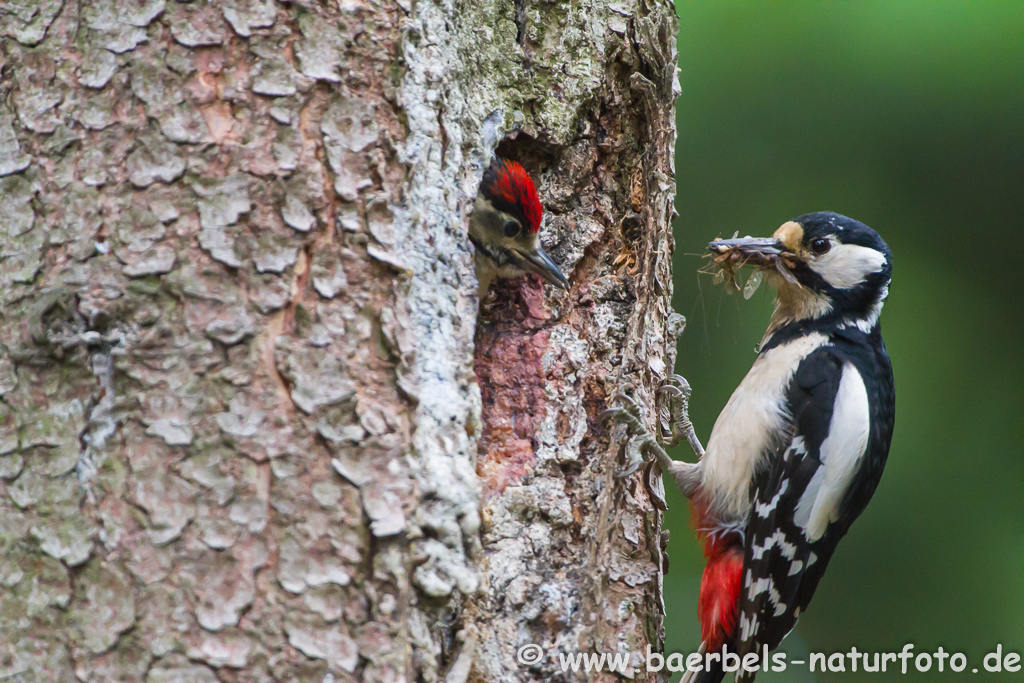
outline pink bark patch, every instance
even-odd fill
[[[543,288],[534,277],[497,282],[497,302],[487,310],[478,326],[476,338],[475,370],[483,401],[482,421],[484,426],[479,442],[477,471],[483,482],[485,500],[522,481],[535,467],[534,441],[538,420],[544,415],[546,403],[545,390],[546,379],[540,363],[548,348],[549,334],[544,327],[551,324],[549,311],[544,303]]]

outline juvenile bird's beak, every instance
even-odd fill
[[[523,269],[538,275],[548,283],[567,291],[571,288],[569,281],[550,257],[540,246],[533,251],[525,251],[511,250],[512,257],[517,261],[517,265]]]
[[[765,267],[774,266],[780,256],[786,253],[790,253],[778,238],[757,238],[745,237],[725,240],[719,239],[713,241],[708,244],[709,251],[719,257],[726,256],[733,256],[738,263]]]

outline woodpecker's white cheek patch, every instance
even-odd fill
[[[882,270],[886,261],[885,255],[871,248],[858,245],[836,243],[828,253],[808,260],[808,266],[833,287],[840,289],[847,289],[855,286],[871,274]]]
[[[828,433],[820,448],[821,467],[816,471],[800,499],[794,517],[794,522],[803,529],[806,537],[811,541],[818,540],[824,533],[829,523],[838,519],[840,503],[856,472],[866,451],[870,428],[870,416],[867,392],[860,374],[851,363],[844,366],[837,393]]]

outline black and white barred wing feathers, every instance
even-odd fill
[[[744,564],[739,604],[737,639],[739,655],[761,651],[762,647],[775,648],[794,626],[800,613],[806,608],[836,546],[856,515],[844,515],[844,498],[856,480],[868,446],[870,418],[866,388],[855,365],[836,347],[825,345],[805,358],[795,373],[787,395],[792,437],[772,457],[754,480],[754,502],[746,527]]]

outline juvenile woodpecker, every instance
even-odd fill
[[[771,238],[716,240],[708,245],[717,262],[756,266],[777,292],[775,309],[753,365],[718,416],[704,454],[682,409],[675,412],[684,430],[700,459],[695,464],[673,460],[645,433],[647,448],[692,502],[695,524],[707,557],[698,603],[703,654],[719,653],[701,672],[690,671],[682,680],[716,683],[724,679],[722,650],[742,657],[775,649],[805,610],[840,539],[867,505],[881,477],[893,432],[895,395],[891,366],[880,331],[879,315],[888,292],[892,269],[890,249],[868,226],[833,212],[806,214],[783,224]],[[625,420],[632,436],[641,435],[635,402],[609,412]],[[685,402],[690,393],[685,381],[677,377],[661,391]],[[754,673],[739,671],[736,681],[752,681]]]
[[[476,248],[475,267],[482,299],[494,277],[515,277],[532,271],[548,283],[565,290],[570,289],[569,281],[540,245],[539,236],[542,214],[542,209],[537,191],[531,177],[518,162],[495,158],[483,176],[470,221],[469,238]]]

